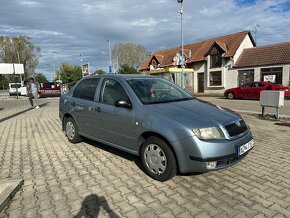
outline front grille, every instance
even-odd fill
[[[241,134],[247,130],[248,128],[244,120],[241,120],[239,121],[226,126],[225,127],[230,137],[233,137]]]

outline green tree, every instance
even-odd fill
[[[73,86],[76,82],[82,78],[82,70],[80,66],[72,65],[66,63],[62,63],[60,66],[59,70],[57,71],[57,75],[60,75],[60,78],[64,84],[66,84],[69,86]]]
[[[0,89],[3,90],[7,90],[9,85],[9,81],[7,77],[8,76],[2,75],[0,75]]]
[[[103,70],[99,70],[101,69],[94,71],[93,75],[103,75],[107,73]]]
[[[140,73],[137,69],[133,67],[128,65],[129,64],[125,64],[121,66],[121,67],[117,72],[117,73],[122,74],[140,74]]]
[[[20,63],[24,65],[24,79],[27,79],[33,75],[36,67],[39,61],[40,53],[40,48],[37,46],[33,44],[30,37],[23,35],[19,35],[21,36],[14,37],[0,36],[0,58],[1,62],[6,63]]]
[[[48,81],[46,77],[43,73],[36,73],[34,77],[35,80],[40,83],[48,82]]]

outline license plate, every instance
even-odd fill
[[[238,147],[238,156],[240,156],[251,149],[252,148],[254,147],[254,141],[253,139],[247,143],[243,145]]]

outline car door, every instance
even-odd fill
[[[131,103],[131,102],[126,91],[119,81],[115,80],[116,79],[104,78],[102,84],[101,89],[99,95],[99,101],[95,103],[96,110],[97,115],[93,117],[95,117],[97,125],[96,131],[101,132],[102,136],[102,140],[126,147],[130,149],[136,149],[136,143],[134,137],[134,109],[130,108],[124,108],[115,106],[116,101],[120,100],[124,100]]]
[[[95,134],[95,125],[92,121],[92,118],[95,114],[95,110],[94,103],[97,87],[100,80],[99,78],[88,78],[90,79],[85,79],[81,81],[75,89],[73,94],[71,98],[70,99],[71,115],[72,115],[76,123],[79,128],[80,133],[84,134],[88,136],[94,136]]]
[[[250,92],[251,92],[252,83],[248,83],[243,85],[238,89],[237,94],[238,92],[238,97],[241,98],[246,98],[244,99],[250,98],[251,94]]]
[[[265,84],[259,82],[255,82],[254,85],[252,94],[252,98],[255,99],[260,99],[260,95],[261,91],[265,90],[267,88]]]

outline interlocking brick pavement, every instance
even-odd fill
[[[69,143],[62,132],[60,122],[58,118],[58,99],[41,99],[41,109],[30,109],[27,99],[0,100],[0,133],[0,177],[9,177],[15,179],[24,179],[23,188],[17,193],[8,207],[0,214],[0,218],[9,217],[79,217],[83,216],[102,217],[244,217],[290,217],[290,140],[289,127],[275,125],[273,121],[263,120],[253,116],[244,115],[253,132],[256,143],[253,151],[240,163],[228,169],[202,174],[192,174],[178,175],[169,181],[162,183],[153,180],[143,173],[139,159],[136,157],[89,140],[75,145]]]

